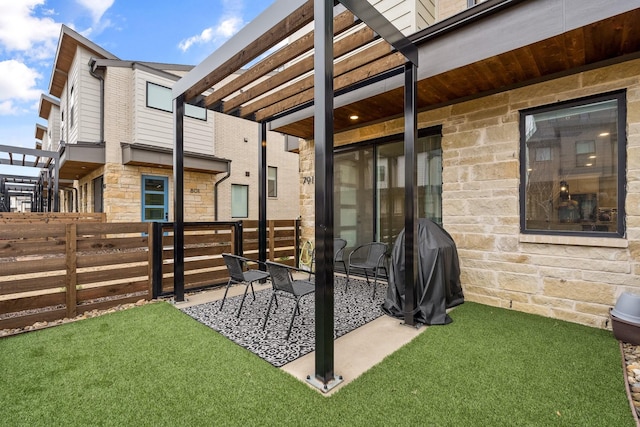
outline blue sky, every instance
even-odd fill
[[[47,124],[38,115],[38,104],[41,94],[47,92],[61,24],[67,25],[121,59],[196,65],[275,1],[273,0],[0,0],[0,144],[31,148],[35,148],[35,123]],[[19,169],[0,165],[0,173],[22,174]]]

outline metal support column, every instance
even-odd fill
[[[315,378],[308,377],[309,382],[324,391],[328,391],[342,380],[334,375],[334,276],[333,253],[333,187],[333,145],[334,141],[333,112],[334,107],[333,66],[333,1],[318,0],[314,1],[315,31],[315,56],[314,61],[315,77],[314,86],[315,119],[314,126],[315,160],[315,233],[316,259],[315,304],[316,317],[315,326],[316,339]]]
[[[60,212],[60,208],[59,185],[59,171],[60,167],[59,162],[59,153],[55,153],[57,154],[54,159],[54,166],[53,170],[54,176],[54,183],[53,206],[53,212]]]
[[[174,297],[176,302],[180,302],[184,301],[184,108],[184,95],[181,95],[174,99],[173,111],[174,117],[174,132],[175,140],[173,154],[174,198]]]
[[[267,127],[266,122],[259,122],[259,139],[260,143],[259,158],[259,209],[258,232],[258,239],[259,261],[264,262],[267,260],[267,168]],[[265,265],[261,264],[261,269],[265,269]]]
[[[404,142],[405,164],[405,219],[404,223],[405,233],[404,237],[405,291],[405,304],[404,323],[408,325],[415,325],[415,314],[416,302],[415,285],[417,281],[418,252],[417,247],[417,205],[416,178],[417,174],[415,145],[417,133],[416,93],[417,89],[417,66],[408,61],[405,65],[405,102],[404,115],[405,121]]]

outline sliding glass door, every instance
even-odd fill
[[[374,199],[373,148],[366,148],[334,154],[334,184],[335,188],[334,201],[334,235],[347,241],[345,253],[349,253],[352,249],[361,244],[375,240],[374,215]]]
[[[347,240],[347,252],[358,245],[373,241],[382,241],[392,247],[398,234],[404,228],[404,145],[402,140],[389,140],[338,152],[334,155],[335,190],[334,235]],[[417,162],[417,209],[419,218],[427,218],[442,223],[442,163],[441,138],[439,134],[421,135],[416,142]]]

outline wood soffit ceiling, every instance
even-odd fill
[[[527,84],[581,71],[599,63],[614,62],[640,53],[640,10],[636,9],[514,50],[503,53],[418,81],[418,109],[424,111],[486,94],[512,89]],[[188,101],[204,93],[199,105],[219,111],[257,121],[267,121],[287,111],[309,105],[313,100],[313,55],[307,54],[313,47],[313,31],[260,61],[234,79],[220,83],[242,66],[242,60],[254,51],[262,51],[277,43],[273,37],[278,33],[278,41],[312,21],[313,1],[309,1],[249,47],[184,93]],[[337,60],[334,69],[334,87],[336,91],[347,89],[368,79],[401,67],[405,62],[405,58],[370,30],[359,22],[350,12],[346,11],[334,17],[334,31],[336,35],[334,46],[334,56]],[[334,113],[335,133],[401,116],[403,112],[403,88],[401,87],[336,109]],[[313,117],[309,117],[273,130],[308,139],[313,139]],[[349,118],[353,113],[359,116],[357,127]],[[356,50],[356,54],[343,61],[340,57]],[[272,71],[286,65],[280,72]]]

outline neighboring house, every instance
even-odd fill
[[[640,31],[640,0],[489,0],[482,2],[443,0],[436,2],[434,23],[408,37],[419,51],[418,84],[417,200],[419,216],[440,221],[457,243],[465,299],[603,328],[609,327],[609,310],[623,291],[640,292]],[[373,74],[368,63],[356,70],[362,75],[336,93],[333,115],[334,137],[334,236],[347,239],[349,248],[375,239],[393,244],[404,219],[404,80],[396,65]],[[315,238],[313,98],[299,96],[302,101],[279,108],[296,87],[281,84],[254,115],[274,130],[302,138],[299,146],[290,148],[300,153],[302,238]],[[192,91],[195,78],[214,70],[206,60],[175,87]],[[374,85],[364,80],[375,74]]]
[[[62,210],[86,212],[105,212],[107,221],[173,221],[173,121],[171,87],[192,66],[131,61],[123,61],[67,27],[62,26],[48,94],[42,96],[39,115],[47,121],[46,133],[41,125],[36,125],[36,137],[42,140],[42,150],[60,151],[60,180],[67,185],[61,204]],[[185,110],[184,200],[186,221],[200,221],[258,219],[258,128],[253,122],[226,116],[190,105]],[[268,136],[269,170],[269,219],[298,219],[298,155],[285,150],[287,136],[271,131]]]

